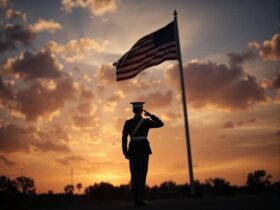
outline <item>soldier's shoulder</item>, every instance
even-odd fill
[[[132,118],[127,120],[124,122],[128,124],[134,122],[134,119]]]

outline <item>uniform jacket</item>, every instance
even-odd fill
[[[129,147],[127,150],[127,139],[128,135],[129,135],[131,139],[131,134],[138,123],[142,118],[141,115],[135,115],[133,118],[126,121],[123,128],[122,142],[122,146],[123,154],[126,155],[135,155],[148,154],[152,154],[148,139],[146,140],[134,140],[129,142]],[[150,118],[152,119],[144,119],[144,120],[133,137],[142,136],[148,136],[149,129],[152,128],[158,128],[163,126],[164,125],[162,121],[157,117],[153,114]]]

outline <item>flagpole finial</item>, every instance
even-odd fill
[[[177,16],[177,12],[175,8],[173,14],[174,14],[174,18],[178,17]]]

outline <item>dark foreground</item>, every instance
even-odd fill
[[[107,203],[87,205],[70,206],[64,207],[55,208],[51,208],[51,210],[115,210],[126,210],[135,209],[158,210],[280,210],[280,194],[275,194],[273,195],[248,195],[236,196],[218,197],[200,198],[188,199],[190,198],[180,199],[151,200],[149,203],[151,204],[147,207],[134,207],[133,204],[134,203],[122,201],[112,201]]]

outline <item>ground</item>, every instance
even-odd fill
[[[124,201],[117,201],[98,204],[88,205],[82,205],[66,207],[52,208],[52,210],[116,210],[131,210],[135,209],[156,210],[280,210],[280,194],[275,194],[273,195],[253,195],[235,196],[221,197],[199,198],[195,198],[191,199],[187,198],[183,199],[175,199],[155,200],[151,200],[148,207],[134,207],[133,203]]]

